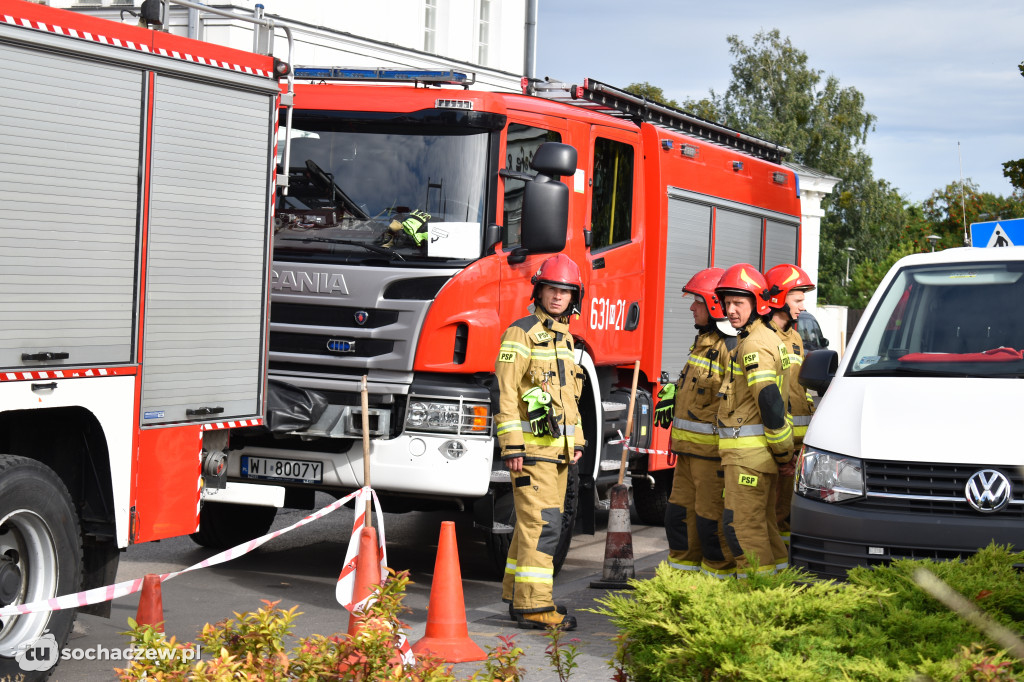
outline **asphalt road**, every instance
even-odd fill
[[[161,585],[166,632],[182,641],[193,641],[205,623],[214,623],[234,613],[259,609],[262,599],[279,600],[285,609],[297,604],[302,614],[296,623],[295,635],[328,634],[347,630],[347,613],[335,600],[335,586],[351,533],[352,511],[342,508],[322,519],[288,533],[228,563],[189,572]],[[432,576],[442,520],[454,520],[470,638],[485,650],[498,644],[498,635],[516,634],[516,643],[527,651],[522,660],[529,681],[558,680],[543,654],[548,641],[540,631],[517,630],[507,616],[507,606],[500,601],[500,584],[492,578],[483,538],[464,515],[437,513],[384,514],[389,567],[410,570],[412,581],[404,603],[413,610],[404,617],[412,643],[424,636]],[[607,592],[589,587],[591,580],[602,578],[607,512],[599,512],[597,534],[576,536],[565,564],[556,581],[556,600],[569,606],[580,620],[580,628],[572,634],[580,654],[573,678],[595,680],[612,679],[608,663],[614,651],[615,628],[604,617],[582,611]],[[117,581],[183,569],[218,552],[200,547],[185,537],[130,547],[122,557]],[[126,619],[137,614],[138,594],[115,600],[110,619],[81,614],[67,645],[68,649],[125,648]],[[653,574],[653,567],[668,554],[663,528],[638,525],[634,514],[630,533],[638,577]],[[115,662],[71,659],[60,661],[51,679],[60,682],[115,680]],[[273,529],[289,526],[310,512],[281,510]],[[478,662],[455,665],[455,676],[463,681],[482,668]],[[332,498],[318,495],[318,504],[328,503]]]

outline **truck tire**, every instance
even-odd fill
[[[579,480],[578,467],[570,464],[568,473],[560,539],[555,552],[553,563],[554,575],[557,576],[567,556],[571,543],[574,525],[579,505]],[[508,553],[511,543],[512,533],[499,533],[489,532],[486,537],[487,547],[496,579],[501,580],[504,574]],[[494,504],[494,517],[496,521],[515,528],[516,518],[511,487],[507,486],[496,498]]]
[[[649,475],[654,479],[653,485],[647,477],[633,479],[632,487],[634,508],[641,523],[653,526],[663,526],[668,498],[671,492],[673,476],[673,469],[666,469],[653,472]]]
[[[69,493],[63,482],[52,469],[38,461],[20,456],[0,455],[0,606],[27,603],[58,596],[76,594],[82,587],[82,546],[79,521]],[[21,679],[34,682],[49,678],[67,641],[76,616],[76,609],[60,610],[0,618],[0,679]],[[21,663],[16,659],[18,646],[38,642],[31,650],[43,653]],[[51,657],[54,665],[39,671]]]
[[[272,525],[277,511],[275,507],[253,505],[205,502],[200,511],[200,524],[198,530],[190,535],[191,539],[198,544],[205,547],[221,549],[233,547],[266,534]]]

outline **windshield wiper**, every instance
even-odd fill
[[[405,262],[404,258],[400,253],[378,246],[350,240],[316,237],[283,237],[282,240],[308,242],[316,242],[347,245],[361,247],[373,252],[387,256],[392,260],[397,259]]]

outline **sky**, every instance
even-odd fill
[[[725,92],[729,84],[733,60],[726,38],[734,34],[750,46],[756,33],[776,28],[808,57],[808,67],[836,77],[841,87],[853,87],[865,95],[865,110],[877,117],[875,130],[869,134],[864,149],[872,157],[875,177],[887,180],[910,202],[919,202],[962,176],[975,182],[983,192],[1009,196],[1013,188],[1002,174],[1002,162],[1024,158],[1024,82],[1017,65],[1024,60],[1024,0],[925,0],[862,0],[858,2],[794,2],[790,0],[718,0],[695,2],[688,0],[538,0],[537,75],[576,84],[589,77],[619,87],[644,80],[663,89],[666,96],[677,101]]]

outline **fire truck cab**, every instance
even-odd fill
[[[474,90],[468,74],[298,68],[295,100],[293,153],[287,169],[292,191],[278,201],[275,231],[270,342],[271,387],[267,426],[232,438],[228,469],[230,480],[282,486],[286,504],[311,505],[314,490],[340,492],[362,486],[360,380],[368,378],[372,481],[386,511],[445,509],[473,511],[477,525],[485,530],[495,567],[503,567],[514,520],[508,474],[496,458],[494,364],[501,334],[514,320],[529,314],[530,278],[550,253],[564,252],[582,268],[585,291],[583,314],[571,322],[579,363],[586,371],[582,408],[587,448],[577,476],[571,476],[556,567],[564,559],[574,529],[591,533],[603,489],[618,478],[634,360],[642,361],[629,463],[637,508],[647,522],[660,522],[671,477],[667,432],[654,433],[652,396],[684,366],[695,331],[681,288],[691,275],[707,266],[748,262],[765,267],[799,260],[800,207],[796,175],[778,164],[787,149],[658,105],[589,78],[582,86],[529,82],[523,95]],[[227,508],[206,507],[201,527],[217,528],[236,542],[266,529],[233,524]],[[560,229],[539,222],[555,199],[538,188],[555,180],[567,191],[567,225]],[[573,146],[577,153],[572,167],[537,167],[550,143]],[[530,209],[531,187],[540,199]]]

